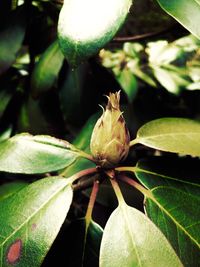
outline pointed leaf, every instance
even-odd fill
[[[109,0],[111,1],[103,0],[84,0],[86,1],[78,0],[65,0],[59,16],[58,28],[59,40],[61,48],[64,54],[68,60],[72,65],[76,65],[85,59],[95,54],[109,42],[120,28],[124,21],[131,5],[132,0]]]
[[[176,161],[170,162],[164,162],[158,159],[156,167],[156,160],[146,161],[139,162],[136,169],[136,176],[147,188],[151,190],[153,197],[146,200],[146,210],[148,215],[151,219],[162,231],[166,236],[179,256],[185,266],[189,267],[192,266],[198,266],[200,259],[200,251],[199,225],[200,209],[199,211],[200,199],[200,191],[199,180],[192,178],[192,173],[188,172],[192,165],[190,165],[186,168],[183,160],[178,165]],[[183,174],[181,179],[178,175],[172,176],[168,170],[172,168],[177,168],[181,166]]]
[[[36,97],[52,88],[56,80],[64,59],[64,57],[58,45],[58,41],[57,40],[52,43],[42,55],[39,60],[34,69],[31,79],[31,91],[33,96]]]
[[[161,7],[169,14],[173,17],[180,23],[188,30],[200,39],[200,30],[199,26],[200,14],[200,4],[199,0],[169,0],[157,0]]]
[[[73,162],[74,162],[78,155],[69,149],[71,145],[67,141],[57,139],[49,136],[34,136],[26,134],[20,134],[11,138],[0,143],[0,171],[31,174],[38,173],[42,173],[54,171],[64,168],[68,166]]]
[[[134,267],[152,267],[157,266],[161,267],[182,266],[182,265],[174,251],[169,244],[167,240],[155,225],[141,212],[123,203],[112,213],[105,227],[100,250],[100,267]]]
[[[17,266],[24,267],[30,266],[39,267],[45,256],[52,244],[65,218],[70,206],[72,199],[72,190],[67,179],[56,177],[50,178],[42,179],[26,187],[10,197],[0,202],[0,209],[1,213],[0,222],[0,267],[8,267],[17,263]]]
[[[143,126],[138,130],[137,137],[135,141],[142,144],[159,150],[177,153],[186,154],[194,156],[200,156],[200,141],[199,143],[200,135],[200,123],[196,121],[191,120],[182,118],[163,118],[161,119],[153,120]]]
[[[8,21],[5,25],[5,28],[0,31],[0,74],[7,70],[12,64],[15,60],[17,56],[17,53],[21,47],[25,35],[27,11],[24,7],[20,7],[11,13],[10,17]]]

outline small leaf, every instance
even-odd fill
[[[153,160],[140,161],[136,169],[136,176],[147,188],[151,190],[153,196],[151,199],[147,197],[145,205],[147,213],[151,219],[162,231],[170,242],[185,266],[189,267],[192,266],[198,266],[200,259],[200,254],[199,245],[200,241],[199,234],[199,221],[200,213],[199,209],[200,201],[199,197],[200,193],[199,179],[194,179],[192,175],[194,165],[187,166],[187,162],[185,160],[169,162],[171,161],[156,160],[156,159]],[[174,167],[176,170],[174,176],[172,176]],[[176,173],[179,168],[179,175]],[[182,170],[182,174],[180,176],[180,170]]]
[[[134,99],[137,93],[137,81],[135,77],[130,71],[130,70],[125,68],[121,71],[120,71],[119,75],[116,75],[116,78],[120,85],[122,89],[123,89],[127,96],[129,101],[132,102]]]
[[[111,1],[103,0],[84,0],[86,1],[78,0],[65,0],[59,16],[58,28],[59,40],[61,48],[64,54],[68,60],[72,65],[76,65],[87,58],[95,54],[109,42],[120,28],[124,21],[131,5],[132,0],[109,0]]]
[[[200,141],[199,143],[200,135],[200,123],[189,119],[179,118],[163,118],[161,119],[153,120],[141,127],[138,131],[136,140],[134,142],[140,143],[147,146],[164,151],[185,154],[195,156],[200,156]]]
[[[0,218],[0,267],[7,267],[16,264],[21,267],[25,267],[30,266],[39,267],[45,256],[52,244],[65,218],[70,206],[72,199],[72,190],[67,179],[56,177],[52,177],[50,178],[42,179],[26,187],[10,197],[0,202],[1,217]]]
[[[69,149],[71,145],[68,142],[61,140],[48,136],[33,136],[26,134],[20,134],[11,138],[0,143],[0,171],[31,174],[38,173],[44,173],[58,170],[64,168],[68,166],[73,162],[74,162],[78,155]]]
[[[57,40],[52,43],[42,55],[39,60],[34,69],[31,79],[31,89],[32,95],[37,98],[40,94],[45,92],[52,88],[57,78],[59,72],[61,68],[64,58],[63,54],[61,52],[60,48],[59,48]]]
[[[182,265],[174,251],[169,244],[167,240],[155,225],[141,212],[123,203],[112,213],[105,227],[100,250],[100,267],[134,267],[152,267],[157,266],[162,267],[171,267],[182,266]]]
[[[14,181],[16,182],[12,182],[4,184],[0,186],[0,201],[6,198],[11,196],[13,194],[25,187],[25,186],[29,184],[28,183],[20,181]]]
[[[12,64],[15,60],[17,56],[17,53],[21,47],[25,35],[27,11],[24,7],[24,6],[18,8],[14,11],[11,13],[10,17],[7,22],[4,29],[0,31],[0,74],[1,74],[7,70]]]
[[[157,0],[161,7],[169,14],[173,17],[180,23],[188,30],[197,37],[200,38],[200,30],[199,26],[200,14],[200,1],[198,0],[169,0],[171,1],[165,0]]]

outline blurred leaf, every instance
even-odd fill
[[[100,250],[100,267],[119,267],[123,266],[125,267],[142,266],[146,267],[150,266],[169,267],[183,266],[165,237],[153,223],[141,212],[123,203],[121,203],[115,211],[111,215],[105,227]]]
[[[127,96],[129,101],[132,102],[134,99],[137,93],[137,81],[135,77],[130,71],[129,69],[124,68],[124,69],[120,71],[118,75],[116,75],[116,78],[120,85],[122,89],[123,89]]]
[[[101,2],[94,0],[93,1],[89,0],[83,2],[82,0],[72,0],[65,2],[61,10],[59,18],[58,27],[59,40],[61,48],[64,54],[71,65],[78,65],[82,61],[91,56],[95,54],[109,42],[113,37],[122,25],[125,19],[131,5],[132,1],[130,0],[110,0],[109,2],[106,0],[101,0]]]
[[[182,90],[183,88],[187,87],[190,83],[189,79],[186,79],[186,76],[180,75],[180,73],[178,73],[172,70],[165,68],[155,66],[151,65],[152,68],[155,76],[162,86],[167,89],[170,93],[177,94],[179,94]]]
[[[81,65],[75,69],[69,69],[67,73],[65,74],[65,78],[63,82],[60,87],[59,96],[64,119],[68,122],[78,123],[79,121],[80,114],[81,110],[80,105],[81,107],[81,98],[83,86],[87,72],[88,72],[88,64],[86,63]]]
[[[10,172],[31,174],[38,173],[44,173],[58,170],[64,168],[68,166],[74,162],[78,155],[72,151],[68,142],[61,140],[48,136],[33,136],[26,134],[20,134],[11,138],[0,143],[0,171]]]
[[[12,64],[15,60],[17,56],[17,53],[21,47],[25,35],[26,23],[27,11],[24,6],[18,8],[14,11],[11,14],[9,18],[3,28],[1,26],[0,33],[0,74],[1,74],[7,70]]]
[[[200,192],[199,179],[195,182],[191,179],[192,177],[187,165],[181,165],[184,171],[185,167],[186,166],[188,170],[187,174],[181,178],[174,176],[170,176],[174,165],[175,166],[175,162],[168,163],[163,165],[162,161],[158,161],[156,167],[156,160],[152,161],[138,162],[136,169],[136,176],[149,190],[150,188],[153,195],[153,199],[147,198],[145,205],[147,213],[151,219],[163,232],[174,248],[185,266],[189,267],[192,266],[198,266],[200,258],[199,241],[200,243],[199,234],[199,223],[198,219],[200,215],[199,207],[200,203],[200,197],[199,199]],[[169,171],[167,174],[166,166]],[[157,165],[161,163],[161,167]]]
[[[11,91],[10,93],[9,90],[1,90],[0,93],[0,118],[1,118],[8,104],[12,97]]]
[[[200,31],[199,27],[200,15],[200,4],[199,0],[170,0],[172,1],[164,0],[157,0],[160,5],[163,9],[180,23],[188,30],[193,34],[200,39]]]
[[[55,177],[42,179],[24,188],[12,196],[7,198],[0,202],[1,217],[0,218],[0,247],[1,251],[0,264],[1,267],[7,267],[17,263],[18,266],[25,267],[30,266],[39,267],[57,235],[69,209],[72,199],[72,190],[68,180],[63,178]]]
[[[36,65],[32,74],[31,81],[31,92],[33,96],[37,98],[39,95],[47,91],[52,88],[58,76],[58,74],[60,70],[63,63],[64,57],[60,50],[57,39],[50,45],[42,55]]]
[[[16,182],[12,182],[4,184],[0,186],[0,201],[8,197],[10,197],[10,196],[23,188],[28,185],[28,183],[20,181],[14,181]]]
[[[195,156],[200,156],[200,144],[199,140],[200,136],[200,123],[189,119],[179,118],[164,118],[160,119],[154,120],[147,123],[140,128],[137,133],[137,138],[133,142],[142,144],[159,150],[190,155]]]

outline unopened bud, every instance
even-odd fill
[[[93,130],[91,138],[90,146],[92,155],[99,165],[105,168],[111,168],[116,166],[119,162],[124,160],[127,156],[129,151],[129,147],[130,137],[126,124],[119,106],[120,96],[120,92],[115,93],[110,93],[108,97],[108,103],[105,111],[104,109],[102,116],[98,120]]]

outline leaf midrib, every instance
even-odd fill
[[[52,195],[34,212],[32,212],[34,213],[30,216],[16,229],[0,244],[0,249],[2,249],[5,243],[15,234],[27,223],[43,208],[55,197],[63,190],[68,186],[70,185],[68,182],[67,184],[61,187]]]
[[[142,266],[142,265],[139,255],[138,251],[136,247],[136,245],[133,238],[131,232],[132,234],[131,228],[128,217],[127,212],[128,205],[127,207],[126,203],[121,203],[121,205],[119,206],[121,209],[121,210],[124,215],[125,220],[127,225],[128,230],[130,234],[131,239],[133,246],[135,249],[136,255],[138,260],[139,266],[143,267]]]
[[[139,133],[136,139],[139,143],[142,140],[148,139],[152,138],[151,139],[155,138],[168,136],[172,136],[175,137],[173,136],[188,135],[199,135],[200,137],[200,131],[198,132],[186,132],[188,133],[180,132],[175,132],[171,133],[173,132],[159,134],[149,135],[144,136],[140,136],[140,135]]]
[[[153,194],[153,192],[154,190],[162,187],[162,188],[166,188],[166,186],[162,186],[154,188],[150,191],[152,192],[152,197],[150,199],[156,204],[157,204],[160,209],[164,212],[165,212],[166,215],[170,217],[170,219],[174,222],[176,226],[180,228],[180,230],[182,230],[191,240],[192,241],[200,248],[200,244],[198,244],[198,242],[186,231],[182,225],[181,226],[179,222],[177,222],[177,221],[161,204],[157,201]],[[180,190],[176,190],[182,193],[184,193],[184,192]]]
[[[141,172],[152,175],[157,176],[159,176],[163,178],[178,182],[180,182],[190,185],[197,186],[195,187],[200,187],[200,185],[198,184],[193,183],[183,180],[168,176],[154,172],[148,170],[142,169],[141,168],[136,166],[136,167],[135,171],[137,172]]]

